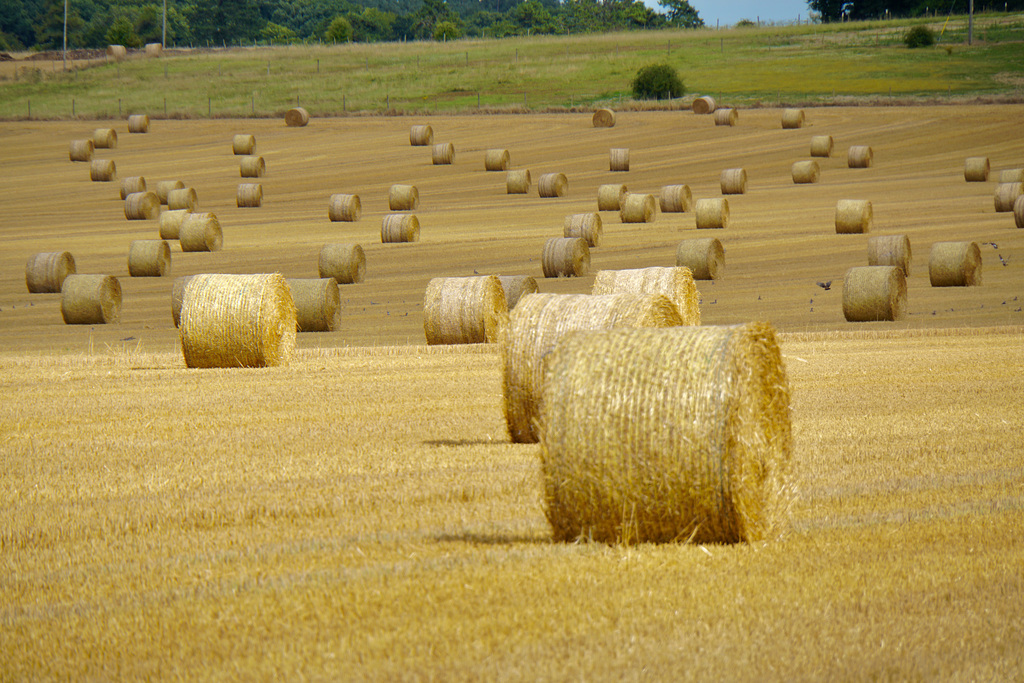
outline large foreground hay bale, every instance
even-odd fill
[[[129,177],[121,178],[119,187],[120,191],[120,197],[123,201],[130,194],[140,192],[145,192],[147,189],[145,177],[139,176],[131,176]]]
[[[723,198],[696,199],[694,211],[697,229],[719,229],[726,228],[729,222],[730,212],[728,200]]]
[[[163,44],[154,42],[145,44],[145,55],[152,58],[161,57],[163,50]]]
[[[236,196],[236,203],[237,207],[261,207],[263,199],[263,193],[262,184],[258,183],[242,183],[238,185]]]
[[[982,262],[980,249],[977,242],[937,242],[932,245],[929,258],[929,276],[931,286],[936,287],[961,286],[980,286],[982,282]]]
[[[688,185],[684,184],[678,185],[667,185],[662,187],[660,191],[660,208],[663,213],[686,212],[691,211],[693,204],[692,193]]]
[[[180,209],[176,210],[167,210],[160,213],[159,220],[159,235],[162,240],[175,240],[179,239],[181,225],[184,219],[191,211],[187,209]]]
[[[848,168],[868,168],[872,166],[873,162],[873,149],[869,146],[851,146],[848,151]]]
[[[676,265],[690,270],[695,280],[714,280],[720,277],[725,265],[723,244],[717,238],[704,238],[702,239],[692,239],[681,241],[677,247],[676,256]]]
[[[600,215],[594,212],[569,215],[565,217],[563,225],[563,237],[570,238],[583,238],[587,243],[588,247],[594,247],[599,246],[603,233],[602,221]]]
[[[98,149],[103,148],[111,149],[117,147],[117,132],[112,128],[98,128],[94,130],[93,137],[94,147]]]
[[[419,240],[420,225],[417,217],[413,214],[397,213],[385,215],[382,220],[381,237],[382,243],[398,243],[415,242]]]
[[[792,179],[795,184],[808,184],[817,183],[820,175],[820,167],[816,160],[802,160],[794,163],[791,168]]]
[[[863,266],[849,269],[844,277],[842,306],[845,319],[850,322],[891,321],[902,319],[906,312],[906,278],[902,269],[896,266]]]
[[[539,196],[545,198],[564,197],[568,189],[568,182],[566,176],[561,173],[548,173],[540,176],[538,183],[538,190]]]
[[[507,194],[528,194],[530,190],[532,183],[531,175],[529,170],[524,169],[522,170],[516,170],[508,171],[506,177],[506,188]]]
[[[175,210],[186,209],[189,211],[195,211],[198,204],[197,194],[194,188],[186,187],[185,188],[175,189],[168,192],[166,205],[167,204],[168,210]]]
[[[215,214],[206,212],[207,213],[190,213],[185,215],[180,224],[178,238],[183,252],[208,252],[217,251],[222,248],[223,238],[221,226]]]
[[[433,142],[433,131],[431,125],[413,125],[410,129],[410,146],[430,146]]]
[[[615,113],[610,109],[602,108],[595,111],[592,118],[592,123],[593,127],[614,127],[615,123]]]
[[[514,309],[520,299],[524,296],[530,294],[537,293],[539,290],[536,280],[533,276],[525,275],[518,275],[516,276],[501,276],[499,277],[505,296],[507,305],[509,310]]]
[[[867,200],[858,200],[844,199],[837,202],[835,214],[835,230],[837,234],[857,234],[869,232],[873,221],[873,210],[872,203]]]
[[[508,149],[488,149],[485,154],[485,171],[507,171],[510,163],[510,155]]]
[[[156,218],[160,211],[160,202],[156,193],[151,191],[130,193],[125,199],[124,210],[126,219],[131,220],[145,220]]]
[[[545,278],[560,277],[578,277],[588,274],[590,263],[590,254],[588,245],[585,239],[579,238],[550,238],[545,244],[542,254],[542,270]]]
[[[64,280],[61,290],[61,311],[65,324],[103,324],[119,322],[122,296],[119,281],[115,277],[108,275],[89,275],[69,274]]]
[[[1018,197],[1014,204],[1014,213],[1015,223],[1017,228],[1024,228],[1024,194],[1023,196]]]
[[[579,332],[568,336],[555,348],[547,365],[540,419],[541,467],[547,516],[555,541],[591,540],[615,544],[689,542],[702,544],[752,542],[776,538],[782,533],[791,499],[789,477],[793,446],[789,385],[775,333],[768,323],[735,326]]]
[[[27,261],[25,275],[27,290],[31,293],[53,293],[60,292],[64,281],[68,275],[76,273],[75,261],[72,254],[66,250],[61,252],[45,252],[33,254]]]
[[[287,365],[294,348],[296,333],[296,310],[288,284],[280,274],[233,275],[223,274],[200,274],[188,281],[183,295],[179,331],[185,363],[190,368],[221,367],[261,367]]]
[[[389,209],[392,211],[411,211],[417,209],[419,205],[419,194],[416,186],[403,184],[393,184],[389,190]]]
[[[334,194],[330,196],[328,210],[329,219],[334,222],[354,222],[359,220],[361,216],[361,202],[359,196],[354,194]]]
[[[970,157],[965,160],[964,175],[966,182],[987,182],[990,172],[990,162],[988,157]]]
[[[803,109],[787,108],[782,111],[781,118],[781,124],[783,129],[795,129],[803,127],[805,117]]]
[[[124,61],[127,57],[127,50],[125,46],[112,44],[107,46],[106,51],[106,56],[111,59],[117,62]]]
[[[629,171],[630,166],[629,161],[629,148],[611,148],[610,154],[609,170],[613,172],[624,172]]]
[[[191,275],[187,276],[182,276],[175,278],[172,288],[171,305],[172,319],[176,328],[180,326],[180,312],[185,291],[188,283],[194,276]]]
[[[439,143],[432,146],[432,165],[449,165],[454,163],[455,152],[453,143],[450,142],[446,143]]]
[[[165,205],[168,203],[169,193],[173,190],[182,189],[186,188],[183,182],[179,180],[163,180],[157,182],[154,190],[159,200],[160,204]]]
[[[91,162],[95,147],[93,139],[78,139],[72,140],[69,144],[69,159],[73,162]]]
[[[999,183],[1015,183],[1024,182],[1024,169],[1019,168],[1015,169],[1010,169],[1002,170],[999,175]]]
[[[716,109],[713,115],[715,126],[735,126],[738,121],[738,111],[734,108],[719,108],[721,109]]]
[[[359,244],[325,244],[321,249],[318,259],[318,270],[320,278],[332,278],[339,284],[352,284],[362,282],[365,276],[366,261],[364,252]]]
[[[831,135],[820,135],[818,136],[812,136],[810,146],[810,156],[815,157],[823,157],[827,158],[831,157],[834,147],[834,142]]]
[[[148,115],[144,114],[136,114],[132,115],[129,115],[127,122],[128,132],[132,134],[143,134],[148,133],[150,122]]]
[[[90,179],[95,182],[110,182],[116,180],[116,166],[114,161],[109,159],[92,159],[90,166]]]
[[[716,109],[716,103],[713,97],[707,96],[695,98],[691,106],[692,110],[695,114],[702,115],[712,114]]]
[[[886,235],[884,236],[876,236],[868,238],[868,266],[895,266],[900,268],[908,278],[911,271],[912,255],[910,242],[907,235]]]
[[[996,212],[1008,212],[1012,211],[1017,198],[1024,195],[1024,184],[1017,182],[1001,183],[997,186],[994,197],[994,206]]]
[[[251,134],[234,134],[232,141],[232,149],[234,155],[251,155],[255,153],[256,145],[255,136]]]
[[[701,320],[699,304],[699,296],[691,270],[685,267],[650,267],[638,269],[612,270],[602,270],[597,273],[591,294],[598,295],[623,293],[646,294],[661,294],[670,299],[676,307],[684,325],[699,325]]]
[[[620,211],[622,203],[628,193],[626,184],[603,184],[598,187],[597,199],[599,211]]]
[[[535,423],[540,414],[539,406],[544,379],[544,360],[567,333],[580,330],[605,330],[619,328],[681,326],[682,321],[675,305],[666,296],[623,293],[597,296],[585,295],[531,294],[522,297],[511,314],[508,336],[502,346],[504,412],[509,433],[515,443],[537,442]]]
[[[131,277],[162,277],[170,273],[171,265],[171,254],[168,242],[164,240],[135,240],[131,242],[128,257],[128,269]]]
[[[747,185],[747,175],[745,169],[741,168],[735,168],[733,169],[726,169],[721,172],[720,177],[721,194],[745,194]]]
[[[657,202],[652,194],[628,193],[627,194],[621,204],[620,211],[620,219],[622,223],[648,223],[654,221],[657,213]]]
[[[505,332],[509,324],[508,306],[499,277],[487,276],[431,279],[426,289],[424,299],[424,333],[428,344],[454,344],[497,343]]]
[[[261,156],[244,156],[240,161],[240,177],[247,178],[256,178],[264,176],[266,171],[265,159]]]
[[[286,125],[290,127],[303,127],[309,124],[309,113],[303,107],[295,107],[286,111],[285,116]]]
[[[291,279],[287,279],[296,311],[296,332],[329,332],[340,328],[340,298],[337,281],[332,278],[308,279]]]

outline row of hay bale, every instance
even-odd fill
[[[105,53],[107,58],[119,62],[124,61],[128,56],[128,50],[124,45],[116,44],[111,44],[107,46]],[[163,43],[154,42],[145,44],[143,50],[143,54],[148,58],[160,57],[163,53]]]

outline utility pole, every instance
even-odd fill
[[[972,45],[973,37],[973,22],[974,4],[974,0],[970,0],[969,5],[969,13],[968,36],[968,45]]]
[[[63,36],[62,61],[64,71],[67,71],[66,62],[67,38],[67,27],[68,5],[68,0],[65,0],[64,5],[64,13]]]
[[[167,9],[166,0],[163,0],[163,15],[162,36],[162,40],[161,42],[162,48],[166,49],[166,21]]]

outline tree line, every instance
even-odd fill
[[[896,18],[928,16],[934,15],[939,16],[951,13],[964,14],[968,12],[969,0],[808,0],[808,7],[822,22],[835,22],[845,20],[870,20],[889,17]],[[1017,11],[1024,10],[1024,0],[974,0],[975,12],[1000,11]]]

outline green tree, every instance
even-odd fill
[[[157,43],[162,42],[163,28],[162,11],[152,5],[147,5],[142,7],[136,16],[134,28],[135,32],[144,44],[149,43]],[[169,29],[168,41],[170,42],[173,37]]]
[[[685,88],[675,68],[667,64],[652,64],[640,69],[632,83],[633,94],[636,99],[660,99],[664,97],[674,98],[682,96],[685,92]]]
[[[375,42],[391,40],[394,36],[393,34],[396,17],[394,13],[371,7],[365,7],[361,12],[348,14],[348,18],[351,24],[353,32],[353,40],[361,42]]]
[[[337,16],[330,23],[324,34],[324,38],[327,42],[336,43],[342,43],[351,41],[353,33],[353,29],[351,24],[345,17]]]
[[[517,25],[525,32],[536,34],[550,34],[556,32],[556,25],[550,12],[537,0],[526,0],[508,11],[508,18]]]
[[[187,17],[196,41],[200,43],[208,42],[215,45],[226,43],[250,42],[258,36],[266,21],[260,13],[255,0],[205,0],[189,6]]]
[[[138,48],[142,46],[142,41],[137,34],[131,21],[126,16],[121,16],[114,20],[105,36],[107,44],[116,45],[122,45],[128,48]]]
[[[455,21],[449,20],[438,21],[434,26],[433,37],[434,41],[444,41],[457,39],[463,37],[463,30]]]
[[[442,21],[455,21],[458,17],[452,13],[445,0],[423,0],[421,7],[413,15],[413,29],[417,38],[433,38],[435,25]]]
[[[261,30],[259,36],[260,40],[264,41],[271,44],[289,44],[295,42],[298,38],[296,32],[287,27],[268,21]]]
[[[704,21],[700,17],[698,11],[686,0],[659,0],[659,4],[667,10],[667,19],[669,24],[673,26],[685,28],[698,28],[704,26]]]
[[[45,50],[62,49],[64,42],[64,0],[53,0],[48,6],[45,14],[36,28],[36,45]],[[83,32],[86,25],[74,5],[69,5],[67,17],[67,45],[69,49],[83,46]]]
[[[807,4],[810,10],[817,13],[821,21],[825,23],[841,21],[844,12],[850,3],[849,0],[809,0]]]

